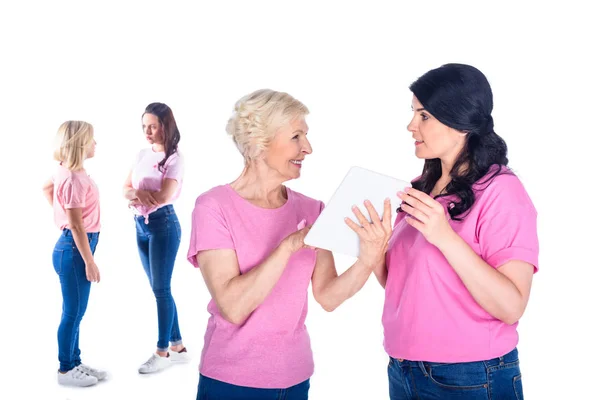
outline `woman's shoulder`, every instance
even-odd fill
[[[86,183],[90,179],[85,169],[81,169],[76,171],[71,170],[59,163],[54,173],[53,178],[55,184],[61,184],[72,182],[82,183]]]
[[[182,154],[181,150],[177,149],[170,155],[168,161],[174,161],[183,160],[183,152]]]
[[[490,167],[489,171],[473,185],[473,189],[477,191],[500,192],[506,193],[507,191],[524,189],[523,184],[513,170],[505,166],[493,165],[495,166]]]
[[[493,166],[487,174],[472,186],[476,195],[482,203],[500,205],[504,208],[519,206],[520,207],[535,208],[522,182],[515,172],[506,166]]]
[[[296,207],[307,208],[313,211],[313,209],[319,213],[322,209],[324,207],[324,203],[321,201],[308,196],[299,192],[293,190],[288,187],[287,189],[293,199],[294,203]]]
[[[198,196],[195,203],[196,207],[206,207],[214,210],[221,209],[223,204],[226,202],[229,197],[228,189],[227,185],[220,185],[212,188],[204,192]]]

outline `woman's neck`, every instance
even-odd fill
[[[233,182],[230,185],[241,197],[260,207],[267,208],[278,208],[287,202],[287,192],[280,176],[274,171],[264,165],[259,165],[255,163],[246,166],[239,177]]]
[[[433,197],[444,193],[448,184],[452,181],[451,172],[455,164],[455,160],[447,161],[441,159],[441,166],[442,172],[440,177],[435,184],[430,194]],[[462,164],[458,169],[458,173],[463,173],[467,170],[468,166],[467,164]]]

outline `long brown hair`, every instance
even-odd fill
[[[143,115],[146,114],[151,114],[156,116],[161,124],[163,129],[164,138],[165,158],[159,162],[158,167],[159,171],[164,172],[164,165],[170,156],[178,151],[178,144],[180,140],[180,133],[175,120],[172,110],[165,103],[151,103],[146,108]]]

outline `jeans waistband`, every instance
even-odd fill
[[[100,232],[88,232],[86,234],[89,240],[97,239],[99,236]],[[70,229],[64,228],[61,235],[63,237],[73,237],[72,231]]]
[[[163,206],[152,212],[146,216],[144,215],[135,215],[135,218],[141,220],[147,219],[147,218],[151,219],[157,217],[173,215],[176,215],[175,210],[172,204],[168,204],[168,205]]]
[[[514,362],[518,360],[518,352],[517,348],[504,355],[493,359],[486,360],[472,361],[475,362],[481,362],[485,363],[487,367],[490,367],[502,365]],[[445,363],[438,362],[416,361],[395,358],[390,357],[401,364],[405,366],[409,366],[426,370],[427,367],[432,367],[441,365],[454,364],[465,364],[470,362],[459,362],[453,363],[449,362]]]

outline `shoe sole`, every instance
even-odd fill
[[[98,382],[98,381],[87,384],[79,384],[67,383],[59,382],[58,381],[59,385],[71,387],[87,387],[96,385]]]
[[[140,371],[138,368],[138,373],[141,374],[145,375],[148,374],[157,373],[165,370],[169,368],[172,365],[170,365],[163,368],[157,370],[149,371]]]
[[[187,352],[182,353],[178,353],[171,351],[170,350],[169,355],[170,353],[170,358],[172,363],[187,363],[191,360],[188,354],[187,356]],[[181,355],[185,353],[185,356]]]
[[[172,363],[176,364],[187,363],[191,361],[188,359],[183,359],[175,360],[177,359],[172,359],[171,362]]]

